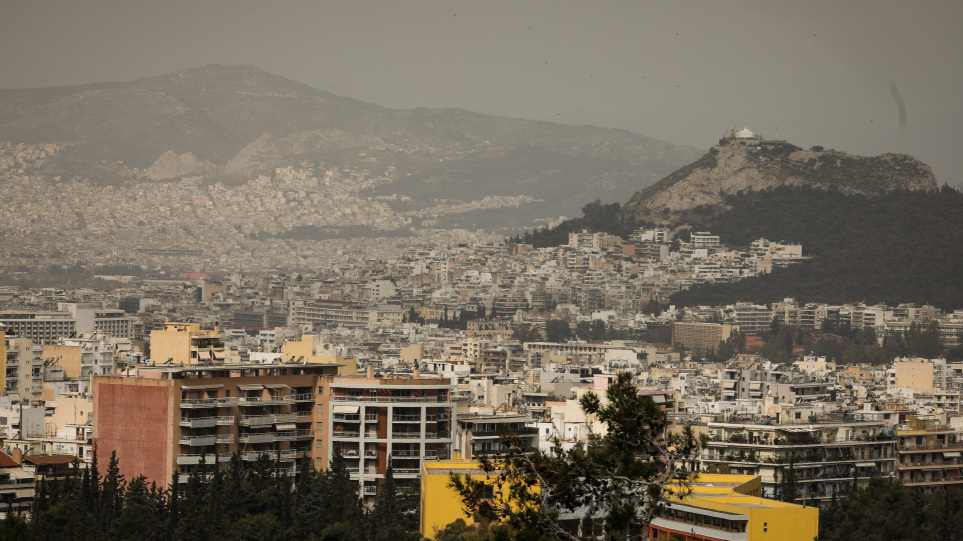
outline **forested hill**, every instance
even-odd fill
[[[803,244],[804,254],[814,259],[767,275],[729,284],[703,285],[675,294],[670,301],[677,305],[726,304],[741,300],[767,304],[790,296],[804,302],[930,303],[947,310],[963,308],[963,193],[948,187],[936,192],[893,192],[881,195],[845,195],[837,191],[803,187],[781,187],[773,189],[725,196],[724,208],[703,206],[683,212],[670,227],[712,231],[729,247],[744,248],[758,238]],[[539,247],[567,243],[567,233],[583,227],[624,236],[642,224],[624,216],[617,203],[605,205],[597,201],[583,207],[584,216],[550,229],[538,231],[516,238]]]
[[[814,256],[811,260],[766,275],[729,284],[703,285],[673,295],[672,302],[683,305],[732,303],[738,300],[767,303],[790,297],[803,301],[838,303],[862,301],[869,303],[883,302],[893,305],[903,302],[930,303],[949,311],[963,306],[963,194],[947,187],[937,193],[895,192],[879,196],[849,195],[809,188],[785,188],[727,197],[728,210],[715,215],[688,215],[687,223],[717,233],[727,245],[743,246],[760,237],[803,244],[804,255]]]

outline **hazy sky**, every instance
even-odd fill
[[[786,139],[801,146],[821,145],[864,155],[898,151],[915,155],[933,167],[939,181],[963,187],[963,1],[852,1],[761,2],[523,1],[426,2],[417,0],[268,2],[181,0],[146,2],[119,0],[58,2],[0,0],[0,88],[23,88],[136,79],[208,64],[247,64],[342,95],[391,107],[457,107],[497,115],[616,127],[678,143],[708,148],[731,126],[747,126],[766,137]],[[905,127],[901,123],[893,87],[905,101]]]

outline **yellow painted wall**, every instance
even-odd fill
[[[461,475],[468,475],[477,480],[482,480],[494,478],[483,471],[476,460],[456,460],[427,461],[423,464],[421,479],[421,520],[420,531],[423,536],[430,538],[434,536],[436,531],[441,529],[460,518],[470,525],[474,522],[473,517],[464,511],[461,498],[453,489],[448,487],[449,476],[452,472]],[[496,490],[495,495],[496,499],[502,499],[502,494]]]
[[[194,332],[200,332],[200,324],[176,324],[168,323],[166,329],[152,331],[150,337],[150,358],[156,364],[160,365],[171,359],[173,364],[191,364],[190,351],[191,337]]]
[[[65,377],[75,379],[80,377],[82,360],[82,347],[78,345],[77,346],[57,345],[44,345],[42,354],[45,361],[49,359],[56,359],[56,365],[63,368]]]
[[[338,370],[338,375],[358,375],[357,362],[356,358],[347,358],[335,355],[325,355],[322,350],[319,355],[317,349],[321,346],[319,339],[316,335],[303,335],[300,340],[287,340],[282,343],[282,362],[289,362],[292,358],[296,360],[303,356],[307,363],[328,364],[336,364],[341,365]]]

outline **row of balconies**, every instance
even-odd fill
[[[394,439],[398,440],[407,439],[422,439],[421,432],[411,432],[393,432],[389,437],[383,438],[379,437],[376,432],[367,432],[366,439]],[[348,430],[336,430],[332,432],[334,438],[361,438],[361,432]],[[440,438],[445,439],[449,436],[445,434],[439,435],[439,432],[431,431],[426,431],[424,435],[424,439],[436,439]]]
[[[208,435],[181,436],[178,442],[181,445],[188,445],[192,447],[206,446],[218,444],[227,444],[234,443],[235,439],[234,434],[212,434]]]
[[[235,417],[231,416],[211,416],[207,417],[202,417],[186,419],[180,419],[179,426],[187,428],[207,428],[216,426],[233,425],[234,423]]]
[[[283,395],[272,397],[260,397],[262,396],[242,397],[199,398],[185,399],[181,399],[180,405],[181,409],[244,406],[278,405],[289,405],[298,402],[312,402],[316,399],[314,393],[303,393],[292,395]]]
[[[335,401],[354,401],[367,402],[390,403],[419,403],[424,402],[428,403],[439,402],[449,402],[445,395],[421,397],[403,397],[381,396],[347,395],[336,395],[333,397]]]

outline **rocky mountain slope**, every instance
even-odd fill
[[[130,82],[25,90],[0,90],[0,142],[65,144],[61,152],[33,166],[29,173],[41,177],[81,178],[100,184],[159,181],[204,174],[206,180],[240,183],[274,172],[274,168],[308,163],[330,167],[351,167],[403,181],[386,184],[375,195],[404,195],[427,207],[439,199],[469,200],[486,195],[525,195],[543,200],[542,207],[531,212],[572,213],[590,199],[621,200],[699,155],[700,151],[619,130],[502,118],[455,109],[394,110],[335,95],[246,66],[208,66]]]
[[[824,150],[818,147],[805,150],[782,141],[767,141],[755,136],[751,138],[726,138],[699,159],[677,170],[658,182],[637,192],[623,207],[623,211],[634,219],[660,223],[674,222],[686,212],[701,206],[723,206],[725,195],[764,190],[783,186],[833,189],[845,194],[881,194],[896,190],[934,192],[939,188],[930,167],[911,156],[899,154],[885,154],[874,157],[861,157],[834,150]]]

